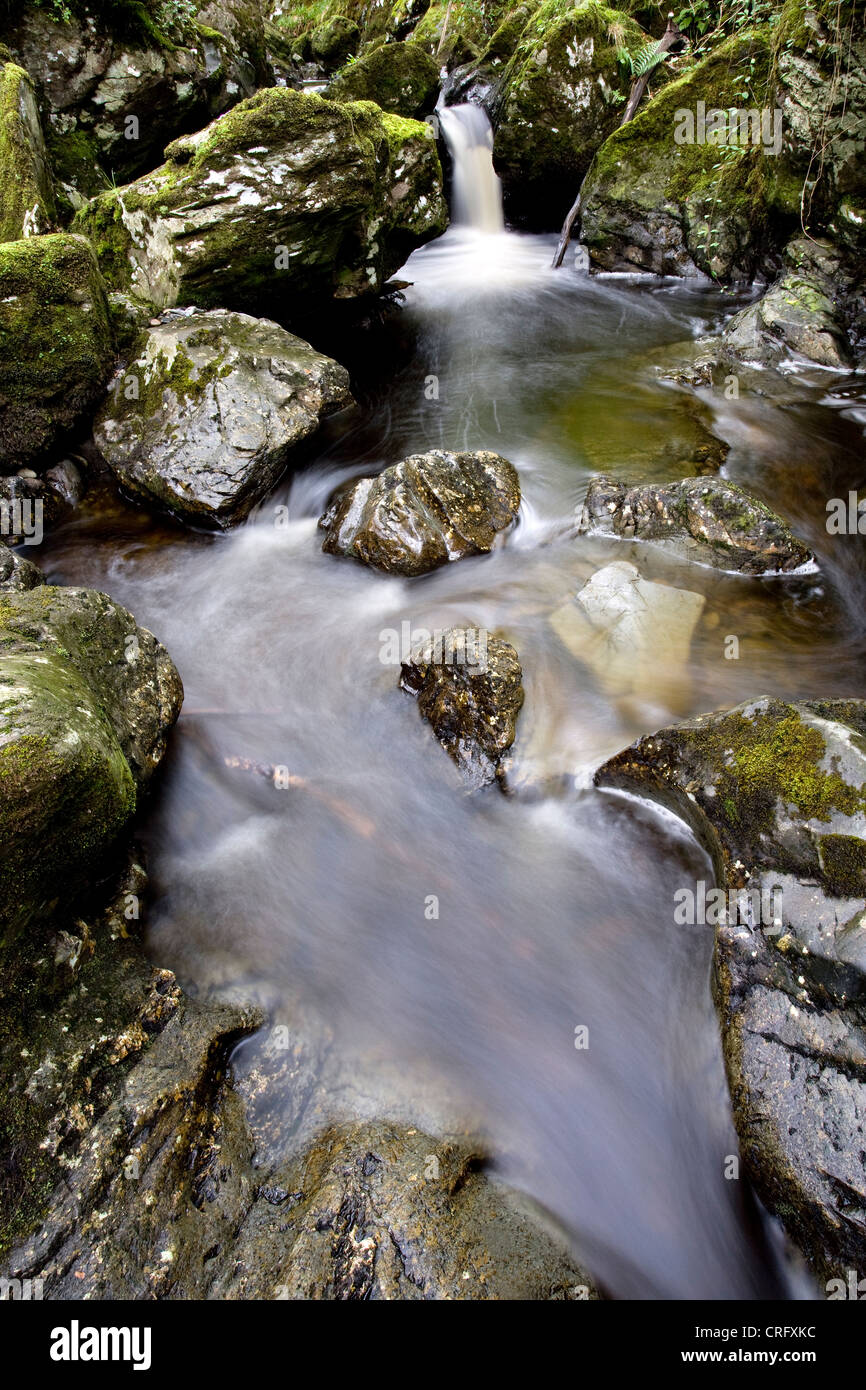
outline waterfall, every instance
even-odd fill
[[[441,129],[453,162],[453,219],[455,223],[465,225],[486,233],[498,233],[504,230],[501,183],[492,166],[493,132],[485,111],[478,105],[466,104],[452,107],[443,107],[437,112]]]

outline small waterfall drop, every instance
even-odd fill
[[[453,221],[459,225],[464,225],[485,233],[502,233],[504,229],[501,182],[493,168],[493,133],[486,111],[472,103],[438,109],[440,127],[453,161]]]

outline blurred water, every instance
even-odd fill
[[[457,1114],[487,1131],[502,1174],[537,1197],[574,1233],[594,1272],[617,1296],[749,1298],[792,1290],[749,1215],[742,1184],[724,1180],[725,1156],[736,1152],[709,989],[710,930],[673,924],[674,891],[710,872],[701,852],[677,822],[629,798],[591,790],[592,768],[639,733],[670,719],[769,691],[789,695],[858,694],[865,632],[859,541],[827,538],[824,501],[862,482],[862,423],[815,390],[798,407],[707,399],[733,446],[726,470],[780,509],[817,548],[821,570],[809,578],[748,581],[672,561],[647,547],[574,538],[573,521],[592,473],[678,478],[690,431],[679,395],[652,374],[659,353],[716,325],[735,305],[712,288],[549,271],[553,239],[456,230],[415,254],[401,275],[413,283],[391,331],[413,347],[408,363],[325,429],[308,464],[233,535],[196,536],[94,493],[48,549],[51,575],[108,590],[166,643],[183,675],[187,700],[148,829],[157,900],[150,918],[150,951],[187,981],[234,980],[325,1022],[344,1073],[363,1089],[383,1061],[399,1072],[405,1097],[449,1122]],[[408,582],[323,555],[315,521],[335,483],[431,446],[498,449],[518,466],[525,496],[518,527],[495,552]],[[521,653],[527,696],[518,727],[516,796],[466,795],[454,768],[381,658],[383,632],[406,621],[419,628],[469,621],[503,633]],[[547,620],[602,565],[625,557],[647,577],[702,593],[707,601],[686,666],[647,672],[643,703],[617,701],[562,644]],[[281,791],[225,759],[286,766],[294,784]],[[740,636],[740,660],[724,659],[726,635]],[[578,1027],[589,1028],[589,1049],[574,1047]],[[424,914],[435,895],[439,918]]]

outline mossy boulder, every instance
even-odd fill
[[[313,59],[325,67],[332,70],[341,66],[349,56],[356,52],[360,41],[360,30],[357,24],[345,15],[336,15],[314,29],[311,34],[311,52]]]
[[[222,527],[237,523],[270,491],[287,465],[293,448],[316,430],[322,417],[351,401],[347,371],[271,321],[225,311],[212,311],[169,321],[146,331],[135,345],[132,360],[118,379],[94,426],[94,440],[124,489],[138,498],[164,506],[185,520]]]
[[[375,49],[339,73],[329,86],[327,95],[331,100],[342,101],[369,100],[376,102],[386,112],[409,118],[421,117],[434,109],[439,89],[439,70],[435,62],[419,45],[412,43],[390,43]]]
[[[33,84],[28,74],[14,62],[0,63],[0,241],[12,241],[51,230],[56,214],[53,186]]]
[[[517,720],[524,701],[522,670],[517,652],[509,642],[480,628],[462,627],[434,633],[418,642],[401,666],[400,687],[417,698],[420,714],[429,722],[440,744],[454,761],[470,789],[475,790],[504,779],[507,769],[503,760],[515,741]]]
[[[625,539],[657,543],[693,562],[728,571],[756,575],[797,570],[812,562],[812,554],[774,511],[730,481],[712,477],[696,477],[669,484],[630,485],[601,476],[591,480],[579,526],[583,532],[594,535],[615,535]]]
[[[800,236],[786,247],[783,275],[757,302],[736,314],[727,325],[723,337],[724,350],[747,363],[765,367],[778,367],[785,359],[804,358],[823,366],[843,371],[853,366],[853,356],[846,325],[853,288],[843,268],[842,260],[832,244]]]
[[[52,449],[64,435],[82,420],[100,399],[114,359],[106,291],[90,244],[80,236],[59,233],[0,244],[0,469],[10,471]]]
[[[78,215],[74,228],[91,236],[104,272],[113,289],[127,292],[160,308],[180,303],[273,312],[277,305],[290,319],[306,308],[375,293],[418,245],[445,229],[447,214],[435,141],[429,126],[384,113],[371,102],[340,104],[287,89],[273,88],[261,91],[194,136],[175,141],[166,151],[167,162],[142,180],[100,196]]]
[[[620,121],[632,78],[619,57],[620,50],[637,53],[649,40],[637,24],[621,12],[590,0],[568,8],[559,0],[546,0],[526,22],[515,50],[498,83],[494,164],[504,184],[507,212],[515,220],[548,230],[560,227],[596,151]],[[613,25],[620,36],[619,46],[611,40],[609,32]]]
[[[410,457],[384,470],[379,476],[358,479],[338,491],[318,523],[327,533],[322,547],[327,553],[352,557],[388,573],[418,575],[463,557],[492,550],[496,536],[514,522],[521,501],[518,474],[509,461],[489,451],[463,452],[434,451]]]
[[[104,867],[106,858],[134,814],[138,798],[164,754],[167,735],[180,709],[181,683],[165,649],[122,608],[103,594],[88,590],[42,586],[23,593],[3,592],[0,598],[0,850],[0,917],[4,942],[52,915],[60,903],[66,906]]]
[[[629,124],[616,130],[598,150],[583,185],[580,238],[588,245],[594,262],[606,269],[636,269],[674,275],[706,274],[725,281],[751,280],[759,266],[787,243],[798,218],[800,189],[784,154],[758,144],[746,143],[699,141],[699,110],[775,110],[771,39],[766,32],[757,31],[728,39],[692,69],[663,88]]]
[[[252,0],[220,0],[202,7],[198,18],[181,16],[170,28],[161,28],[151,6],[132,2],[109,5],[70,5],[68,17],[57,23],[46,7],[24,6],[4,27],[2,35],[16,60],[33,77],[45,118],[46,141],[64,203],[74,208],[114,177],[130,178],[156,165],[168,140],[198,127],[272,79],[265,57],[262,16]]]
[[[821,1278],[845,1278],[847,1269],[862,1269],[866,1253],[866,851],[866,703],[856,700],[807,701],[795,705],[764,697],[730,710],[702,716],[644,738],[599,768],[595,783],[650,796],[689,823],[708,851],[723,898],[715,923],[715,985],[735,1120],[746,1170],[764,1203],[777,1214]]]

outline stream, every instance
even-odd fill
[[[575,537],[575,522],[590,476],[603,471],[638,481],[681,478],[689,437],[677,393],[651,370],[671,347],[715,330],[742,301],[707,284],[581,274],[570,250],[562,271],[549,269],[556,238],[497,230],[487,191],[442,238],[416,252],[400,273],[405,300],[372,339],[394,341],[393,363],[379,375],[369,361],[359,405],[328,422],[301,468],[233,534],[197,535],[121,502],[99,485],[43,548],[50,579],[104,589],[164,641],[184,679],[186,702],[145,828],[154,897],[147,916],[149,953],[191,988],[236,988],[329,1037],[331,1115],[403,1113],[432,1130],[483,1130],[497,1173],[547,1208],[612,1296],[647,1298],[809,1297],[809,1287],[785,1256],[776,1228],[724,1168],[737,1152],[710,989],[712,928],[674,926],[675,891],[712,874],[706,857],[680,822],[627,796],[593,790],[593,769],[643,731],[765,692],[794,697],[859,694],[866,628],[862,542],[827,545],[825,502],[863,483],[863,401],[832,375],[805,382],[795,404],[705,395],[719,434],[732,446],[723,472],[772,504],[817,553],[818,573],[756,581],[676,562],[644,546]],[[492,448],[516,464],[524,491],[519,524],[493,552],[409,581],[323,555],[316,521],[335,485],[429,448]],[[472,622],[507,636],[520,653],[527,699],[518,724],[512,794],[466,794],[456,770],[399,684],[386,634]],[[639,691],[623,699],[565,647],[548,620],[598,569],[624,558],[650,579],[700,592],[707,601],[686,665],[670,665],[661,632],[657,657],[643,665]],[[258,1037],[237,1049],[235,1071],[242,1078],[265,1043]],[[284,790],[255,773],[255,764],[288,769]],[[739,637],[739,659],[725,658],[725,637]]]

